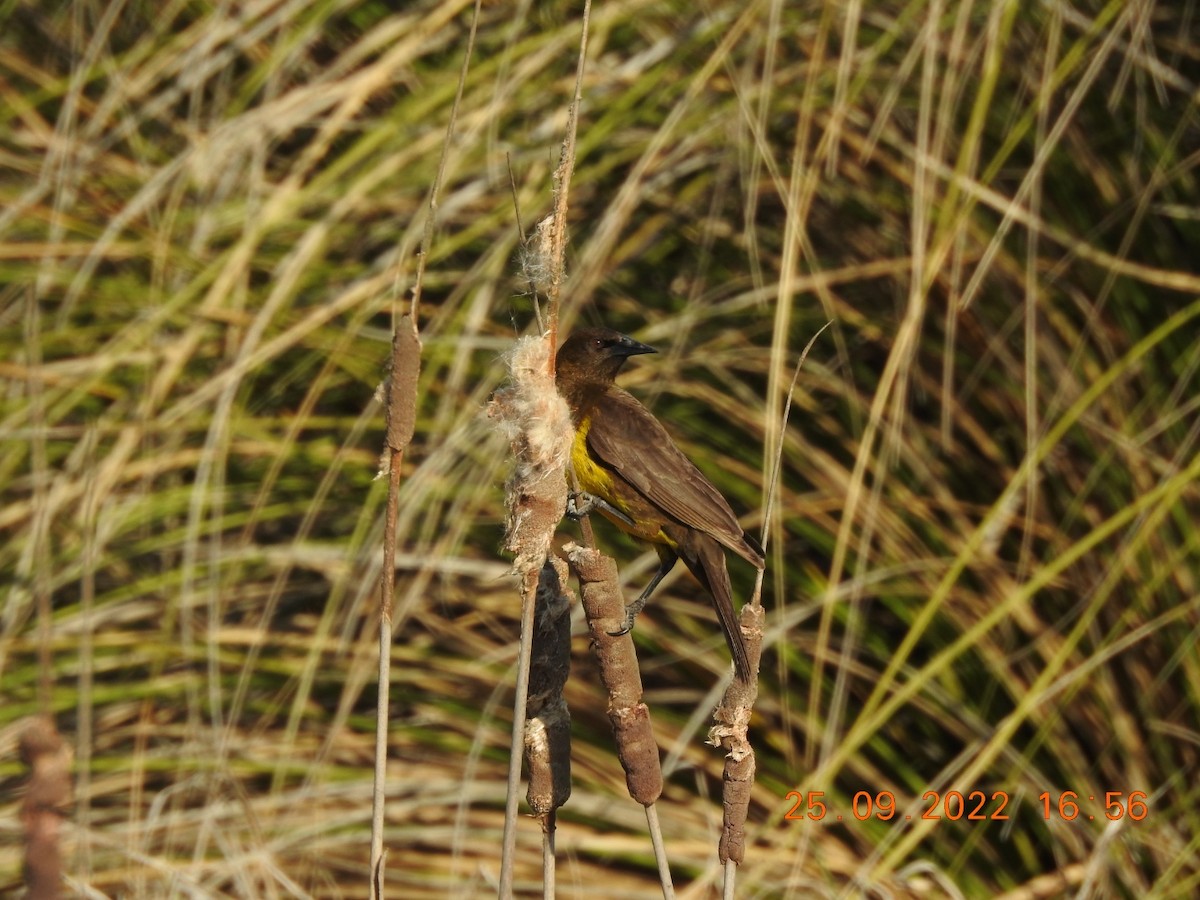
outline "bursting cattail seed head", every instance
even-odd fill
[[[550,365],[550,348],[545,337],[523,337],[507,357],[510,384],[495,393],[489,406],[489,415],[510,442],[515,462],[514,470],[506,485],[507,524],[505,547],[515,554],[514,569],[519,572],[539,569],[549,553],[555,528],[561,519],[567,498],[566,469],[570,454],[573,432],[569,409],[556,388]]]

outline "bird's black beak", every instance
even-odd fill
[[[621,335],[619,340],[612,344],[610,348],[612,355],[620,357],[625,357],[658,352],[655,348],[635,340],[625,335]]]

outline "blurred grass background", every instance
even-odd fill
[[[769,454],[797,350],[831,319],[800,377],[770,532],[767,602],[772,628],[754,730],[759,767],[739,896],[1192,897],[1200,890],[1200,458],[1198,14],[1194,2],[621,2],[594,7],[572,205],[565,321],[603,322],[660,347],[625,377],[759,533]],[[374,394],[387,354],[393,301],[407,297],[472,13],[469,3],[296,0],[230,3],[6,0],[0,17],[0,894],[20,885],[18,736],[28,716],[48,708],[75,749],[77,785],[67,836],[73,891],[108,897],[365,897],[367,890],[375,637],[384,484],[373,480],[384,433]],[[392,897],[487,897],[497,873],[519,601],[499,549],[507,450],[482,413],[503,372],[498,358],[534,315],[516,264],[519,242],[509,171],[525,228],[546,214],[574,76],[580,6],[484,2],[425,277],[420,420],[401,495],[387,874]],[[722,762],[702,742],[726,656],[704,594],[685,574],[667,582],[635,629],[669,782],[660,811],[681,897],[712,895]],[[628,801],[583,637],[568,694],[574,720],[574,796],[560,815],[561,896],[658,896],[641,810]],[[1007,792],[1009,821],[922,821],[925,791]],[[653,557],[601,530],[633,592],[653,570]],[[855,821],[849,807],[857,790],[897,796],[897,819]],[[538,895],[538,837],[531,821],[520,837],[519,892]],[[824,791],[825,821],[786,821],[788,790]],[[1105,820],[1104,793],[1147,793],[1145,819]],[[1045,817],[1039,794],[1079,793],[1079,818]],[[732,564],[743,597],[751,574]]]

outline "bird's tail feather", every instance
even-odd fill
[[[735,673],[740,680],[748,682],[750,678],[750,665],[744,637],[734,608],[732,588],[727,569],[724,548],[713,538],[693,532],[690,546],[681,547],[681,555],[688,568],[709,592],[723,633],[734,661]]]

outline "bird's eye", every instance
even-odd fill
[[[601,349],[604,347],[604,343],[603,339],[599,338],[594,338],[592,342],[594,349]]]

